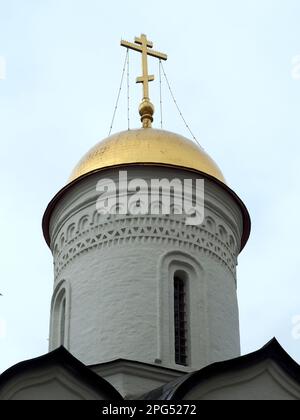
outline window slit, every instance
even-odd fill
[[[185,280],[178,276],[174,276],[174,315],[175,337],[175,360],[176,364],[184,366],[188,365],[188,354],[187,323],[187,301],[186,284]]]

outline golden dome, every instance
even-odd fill
[[[74,169],[70,177],[69,182],[71,182],[82,176],[94,171],[117,166],[137,164],[171,166],[185,168],[202,172],[209,175],[226,184],[225,178],[217,165],[202,148],[198,146],[193,142],[180,135],[166,131],[149,128],[147,129],[141,129],[125,131],[111,136],[100,142],[85,155]]]

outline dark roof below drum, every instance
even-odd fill
[[[59,365],[69,373],[84,383],[88,385],[100,393],[106,395],[108,400],[123,401],[122,397],[116,389],[104,379],[99,376],[74,357],[70,352],[63,347],[60,347],[52,352],[37,358],[22,362],[12,367],[0,375],[0,391],[12,380],[21,375],[29,374],[34,370]]]
[[[186,394],[196,386],[200,386],[209,380],[222,374],[240,370],[249,367],[253,366],[267,360],[272,360],[291,378],[300,385],[300,367],[281,346],[275,338],[274,338],[260,350],[245,356],[230,360],[213,364],[203,369],[184,376],[160,388],[154,390],[140,398],[142,400],[182,400]]]

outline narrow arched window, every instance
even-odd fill
[[[64,283],[54,294],[52,301],[51,327],[50,340],[50,349],[52,350],[60,346],[68,347],[68,325],[69,319],[68,315],[69,303],[69,295],[65,286],[68,284]]]
[[[64,346],[65,344],[65,333],[66,327],[65,329],[66,321],[66,298],[64,298],[61,303],[60,313],[59,320],[59,324],[60,341],[60,345]]]
[[[174,276],[174,326],[175,348],[175,361],[177,365],[188,366],[188,336],[189,332],[188,330],[187,297],[187,278],[186,273],[182,272],[176,272]]]

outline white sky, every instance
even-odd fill
[[[181,108],[200,142],[221,167],[230,185],[244,201],[251,214],[253,225],[251,238],[239,261],[238,286],[243,354],[258,349],[275,335],[294,359],[300,362],[300,336],[292,333],[294,323],[300,320],[299,236],[300,100],[299,60],[300,50],[300,0],[153,0],[149,3],[137,1],[65,0],[0,0],[0,48],[1,64],[6,63],[6,79],[0,81],[1,200],[0,213],[0,291],[4,296],[0,298],[0,372],[18,362],[47,352],[49,309],[53,283],[52,258],[42,236],[41,219],[48,202],[64,184],[73,167],[85,152],[108,133],[125,53],[119,46],[120,37],[131,40],[142,32],[147,33],[157,50],[168,53],[169,59],[165,67]],[[164,128],[189,136],[164,89]],[[139,126],[136,110],[142,87],[134,85],[134,78],[140,73],[138,56],[131,54],[131,73],[132,95],[131,126]],[[123,96],[114,131],[126,129],[126,100]],[[152,97],[158,108],[158,82],[151,85]],[[157,64],[153,59],[150,70],[157,75]]]

